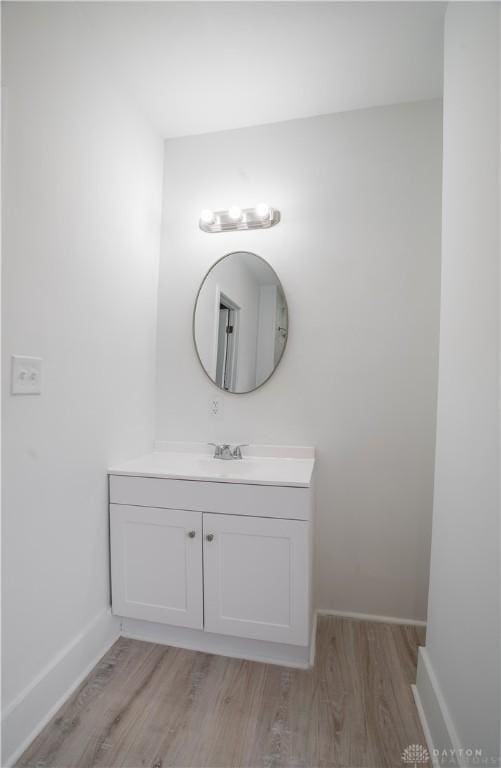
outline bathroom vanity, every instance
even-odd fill
[[[314,490],[313,485],[314,449],[254,446],[244,449],[244,459],[228,461],[214,458],[206,445],[162,444],[159,450],[109,469],[112,602],[113,613],[121,618],[123,635],[198,650],[297,666],[309,666],[313,656],[312,566]]]

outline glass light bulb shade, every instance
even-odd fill
[[[237,206],[232,206],[228,211],[228,215],[231,220],[235,222],[237,222],[241,220],[243,215],[242,210],[241,208]]]
[[[209,209],[203,209],[200,214],[200,220],[204,223],[208,225],[213,224],[215,220],[215,214],[213,210]]]
[[[266,203],[261,202],[256,205],[255,210],[256,215],[260,219],[265,220],[271,217],[271,207]]]

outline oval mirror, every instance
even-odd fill
[[[288,329],[288,310],[285,295],[277,274],[265,260],[250,252],[240,251],[228,254],[216,262],[203,279],[196,298],[193,321],[194,342],[201,365],[208,376],[218,387],[232,393],[248,393],[259,387],[268,380],[279,363],[286,345]]]

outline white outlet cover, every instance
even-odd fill
[[[41,394],[41,388],[42,358],[27,356],[12,355],[11,360],[11,394],[36,395]]]
[[[217,397],[212,397],[209,401],[209,414],[212,419],[218,420],[222,420],[223,416],[223,401],[221,397],[215,396]]]

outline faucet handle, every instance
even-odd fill
[[[220,458],[221,456],[222,450],[222,446],[219,444],[212,442],[207,443],[207,445],[213,446],[215,448],[213,457],[216,458]]]
[[[242,459],[242,457],[241,448],[246,447],[250,444],[238,444],[234,446],[232,450],[232,454],[233,458],[238,459]]]

